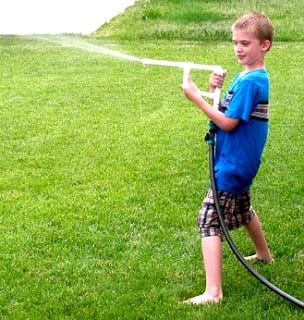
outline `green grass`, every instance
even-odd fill
[[[2,36],[0,40],[1,63],[0,98],[0,169],[0,227],[2,240],[0,246],[0,319],[253,319],[302,319],[302,311],[274,294],[260,284],[241,266],[225,243],[223,268],[225,300],[219,305],[201,308],[181,305],[180,301],[201,292],[204,286],[204,276],[195,221],[198,207],[209,185],[207,146],[203,139],[208,125],[207,119],[185,99],[180,89],[181,70],[166,68],[144,67],[140,64],[32,38]],[[304,52],[301,42],[275,42],[267,58],[267,64],[272,78],[270,134],[261,169],[253,186],[254,206],[259,211],[276,263],[272,265],[256,265],[257,270],[282,289],[303,300],[304,261],[303,256],[303,152],[302,81],[301,62]],[[221,41],[143,40],[123,40],[70,36],[69,39],[91,43],[136,56],[219,64],[229,70],[226,86],[239,67],[234,58],[230,42]],[[252,253],[252,248],[243,231],[236,231],[232,236],[242,253]],[[203,88],[207,81],[207,74],[196,72],[192,75]],[[158,3],[159,10],[166,10],[168,1]],[[221,6],[232,10],[230,4],[222,1]]]

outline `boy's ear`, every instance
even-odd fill
[[[271,46],[271,42],[268,40],[264,40],[262,44],[262,50],[263,52],[267,52],[270,48]]]

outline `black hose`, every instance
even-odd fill
[[[217,190],[214,171],[214,143],[215,129],[213,124],[211,122],[210,126],[210,130],[205,139],[209,145],[209,169],[210,173],[211,187],[213,194],[216,210],[217,211],[220,224],[220,226],[229,246],[237,258],[250,273],[258,280],[268,288],[278,295],[292,303],[303,309],[304,307],[304,302],[299,300],[283,291],[274,285],[256,271],[244,258],[240,253],[237,248],[232,239],[227,228],[222,215],[221,209],[217,195]]]

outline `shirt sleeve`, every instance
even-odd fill
[[[240,81],[238,85],[234,88],[228,108],[225,114],[229,117],[246,121],[249,121],[250,115],[256,104],[255,99],[257,95],[257,87],[254,82],[247,79],[243,79],[245,80]]]

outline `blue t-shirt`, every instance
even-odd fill
[[[268,112],[269,90],[269,77],[267,71],[263,69],[257,69],[247,72],[242,72],[237,74],[232,81],[222,103],[221,108],[225,115],[231,118],[240,119],[239,123],[235,129],[231,131],[224,131],[218,128],[216,141],[215,164],[215,177],[218,190],[225,191],[229,193],[237,195],[242,194],[248,191],[256,174],[260,166],[262,153],[265,145],[268,133]]]

